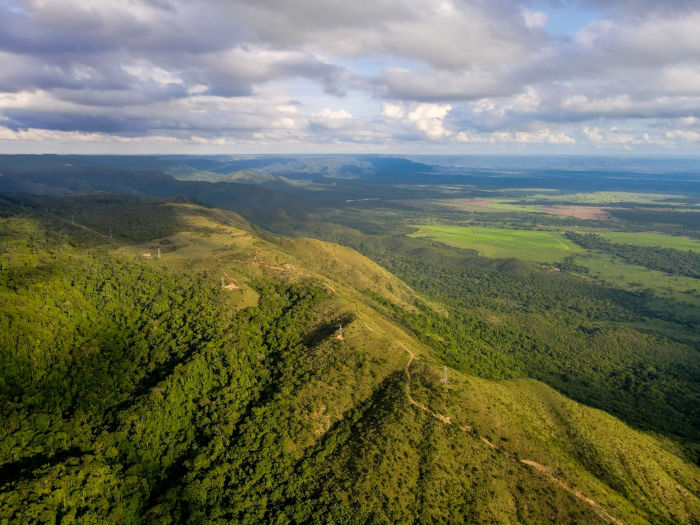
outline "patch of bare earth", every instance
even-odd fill
[[[236,290],[241,288],[236,284],[235,279],[232,278],[228,273],[224,272],[223,272],[225,277],[230,281],[232,281],[228,284],[224,285],[222,280],[222,285],[224,289],[231,290]]]
[[[463,210],[469,210],[474,208],[485,207],[494,203],[485,200],[467,199],[442,199],[444,200],[431,201],[423,200],[401,201],[403,200],[389,201],[421,209],[425,211],[435,211],[444,210],[445,208]]]
[[[568,206],[562,205],[552,205],[548,206],[545,206],[540,209],[541,212],[557,215],[562,215],[569,216],[581,219],[608,220],[612,220],[613,218],[606,210],[600,207],[588,206],[580,206],[572,205]]]

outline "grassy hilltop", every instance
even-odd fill
[[[694,435],[678,412],[692,406],[694,362],[684,343],[651,337],[628,326],[640,319],[630,316],[628,298],[534,266],[504,261],[502,280],[491,278],[487,261],[438,247],[432,251],[399,239],[390,254],[404,281],[351,248],[312,239],[292,239],[255,231],[240,214],[179,201],[96,194],[53,197],[4,197],[0,203],[0,345],[4,366],[0,374],[4,426],[0,428],[0,522],[164,523],[289,522],[694,523],[700,514],[700,472],[689,449],[659,433]],[[627,396],[642,394],[637,429],[603,411],[578,404],[532,376],[567,388],[577,399],[591,399],[603,388],[599,369],[565,380],[543,365],[554,356],[573,370],[593,347],[614,340],[630,351],[665,353],[654,371],[625,369],[628,354],[607,356],[601,366],[620,382],[631,381]],[[565,290],[553,306],[564,316],[563,343],[548,339],[553,319],[539,304],[550,303],[555,290]],[[532,310],[518,313],[502,297],[516,280]],[[440,274],[434,256],[444,268],[472,268],[450,299],[450,272]],[[632,417],[603,392],[597,404],[632,421]],[[413,273],[416,263],[435,270],[432,289]],[[666,407],[666,419],[654,426],[657,407]],[[536,290],[523,284],[535,276],[545,284]],[[680,395],[686,405],[673,407],[671,392]],[[365,238],[364,252],[372,252],[372,238]],[[581,327],[581,308],[592,321]],[[469,288],[478,280],[482,296]]]

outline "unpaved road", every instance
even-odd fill
[[[537,474],[542,476],[550,482],[559,486],[580,500],[592,507],[593,511],[602,519],[607,522],[617,525],[624,525],[623,522],[610,514],[605,509],[592,499],[588,497],[578,490],[573,488],[556,476],[551,468],[529,459],[522,459],[518,460],[516,455],[510,452],[506,452],[506,456],[520,463],[531,467]],[[408,402],[412,405],[429,414],[443,423],[448,425],[452,424],[451,417],[434,412],[425,405],[415,400],[411,394],[411,376],[410,367],[415,358],[415,354],[400,341],[396,342],[408,353],[409,359],[405,367],[405,371],[407,380],[406,387],[406,393]],[[497,451],[500,448],[484,437],[480,439],[490,448]],[[468,425],[464,425],[458,428],[465,432],[472,432],[472,426]],[[364,326],[371,332],[376,333],[364,320],[363,321]],[[356,302],[355,306],[358,317],[362,317]]]
[[[534,469],[552,483],[556,484],[580,500],[591,506],[595,513],[604,520],[612,523],[616,525],[623,525],[623,522],[613,516],[592,499],[584,495],[581,491],[574,489],[562,480],[554,475],[553,470],[549,467],[540,464],[530,459],[521,459],[520,462]],[[409,354],[409,359],[405,367],[407,379],[406,388],[406,392],[409,403],[428,413],[445,424],[451,424],[451,417],[434,412],[425,405],[416,401],[411,394],[411,376],[410,367],[416,355],[402,343],[398,342],[401,347]],[[482,441],[489,447],[495,450],[500,448],[484,437],[481,437]],[[459,428],[467,433],[472,430],[471,425],[465,425]],[[517,461],[515,454],[507,453],[507,456]]]

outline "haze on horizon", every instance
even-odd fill
[[[624,0],[431,0],[379,0],[369,3],[312,0],[204,1],[165,0],[0,0],[0,56],[4,67],[0,76],[0,153],[275,153],[352,152],[457,154],[481,153],[632,154],[682,155],[697,154],[700,135],[700,2],[687,0],[661,2]]]

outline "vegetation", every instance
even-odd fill
[[[609,232],[600,232],[599,235],[610,242],[618,244],[626,244],[651,247],[667,248],[684,251],[689,251],[700,252],[700,242],[696,240],[685,237],[674,236],[649,232],[621,232],[611,231]]]
[[[689,251],[682,251],[670,248],[656,248],[652,247],[613,243],[596,234],[580,234],[572,232],[567,232],[566,237],[585,248],[598,250],[612,254],[630,263],[651,269],[700,279],[700,253]]]
[[[700,296],[696,279],[690,277],[654,270],[626,262],[620,258],[605,252],[593,251],[579,254],[569,260],[574,263],[571,272],[582,272],[629,290],[633,290],[642,293],[652,293],[655,298],[659,300],[664,297],[685,305],[689,312],[693,310],[688,305],[700,306],[697,300]]]
[[[665,235],[694,232],[692,224],[656,222],[655,235],[637,236],[644,223],[534,214],[518,207],[538,206],[535,196],[550,195],[547,204],[564,204],[571,192],[508,188],[490,172],[472,177],[499,188],[478,189],[455,185],[456,174],[417,163],[370,157],[350,165],[333,157],[334,168],[298,159],[72,158],[70,168],[60,158],[0,157],[4,184],[21,189],[119,189],[131,195],[102,193],[45,196],[13,193],[0,195],[0,474],[0,523],[297,523],[447,523],[695,523],[700,513],[698,312],[693,241]],[[394,200],[481,198],[491,191],[509,205],[493,211],[415,208]],[[263,177],[267,189],[220,182],[178,181],[156,173],[134,173],[134,168],[162,169],[164,161],[171,172],[211,181]],[[690,207],[694,201],[661,195],[636,200],[645,207]],[[516,258],[488,258],[475,253],[472,227],[484,240],[480,253]],[[197,204],[212,197],[244,215]],[[606,226],[600,235],[563,237],[559,231],[588,231]],[[617,197],[619,205],[636,212],[630,191]],[[449,235],[471,244],[466,249],[444,243]],[[579,177],[551,179],[572,190]],[[596,179],[603,189],[626,176]],[[418,225],[436,239],[410,235]],[[540,189],[552,174],[527,182]],[[188,197],[152,198],[180,190]],[[595,193],[586,199],[612,199],[611,194]],[[641,265],[672,268],[675,275]],[[300,238],[279,237],[261,227]]]
[[[613,210],[612,214],[616,217],[632,223],[641,224],[647,227],[655,225],[664,225],[669,224],[678,225],[684,227],[683,233],[688,233],[697,232],[700,228],[700,213],[696,211],[656,211],[633,209],[621,209],[617,210]]]
[[[411,235],[419,237],[426,237],[443,242],[452,246],[476,250],[479,254],[489,257],[509,258],[509,257],[542,262],[553,262],[579,250],[577,246],[563,238],[560,234],[546,231],[511,230],[489,228],[470,228],[457,226],[439,225],[419,225],[419,231]]]
[[[406,324],[421,341],[430,346],[449,365],[466,372],[489,378],[528,376],[544,381],[577,400],[606,410],[638,426],[680,434],[697,439],[699,428],[683,415],[698,410],[696,377],[699,371],[695,350],[684,345],[629,329],[630,324],[641,323],[641,317],[633,312],[644,308],[643,297],[603,288],[553,272],[543,272],[516,266],[470,268],[456,258],[451,261],[401,258],[394,251],[392,263],[406,280],[448,305],[450,316],[444,317],[426,308],[417,313],[409,313],[385,304],[397,319]],[[457,275],[449,270],[450,263],[465,268]]]

